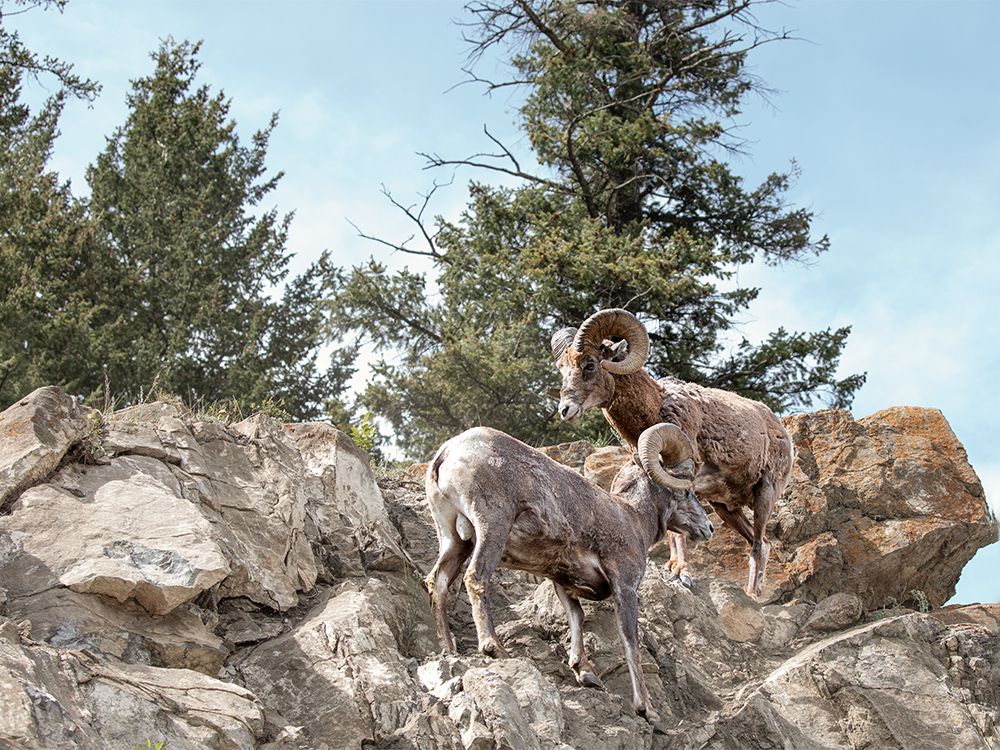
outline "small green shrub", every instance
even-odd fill
[[[889,596],[887,605],[879,609],[869,613],[867,619],[869,621],[874,621],[899,616],[901,612],[898,601],[895,597]]]
[[[921,590],[911,589],[909,593],[913,598],[916,604],[916,608],[918,612],[925,614],[930,611],[930,605],[926,593]]]
[[[374,424],[372,415],[369,411],[362,418],[359,424],[350,426],[350,436],[357,446],[369,453],[373,452],[380,442],[381,437],[378,431],[377,425]]]
[[[145,745],[139,746],[133,746],[133,750],[165,750],[163,741],[160,741],[154,744],[149,740],[147,738]]]

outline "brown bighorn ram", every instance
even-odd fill
[[[448,589],[468,559],[464,581],[470,597],[480,651],[493,657],[507,656],[495,633],[490,604],[490,580],[497,566],[530,572],[551,579],[571,625],[569,663],[581,686],[601,686],[584,648],[581,598],[595,600],[612,597],[632,682],[634,710],[656,726],[660,719],[650,701],[638,656],[638,587],[645,573],[648,548],[671,530],[684,533],[696,541],[710,539],[713,526],[690,488],[694,477],[693,448],[681,431],[671,425],[656,425],[639,439],[637,457],[646,470],[629,461],[617,474],[609,494],[574,471],[508,435],[489,428],[473,428],[443,444],[429,465],[426,481],[427,496],[437,530],[440,550],[437,562],[426,579],[439,638],[446,651],[457,651],[447,618]]]
[[[621,308],[595,312],[579,329],[565,328],[552,335],[552,350],[562,377],[559,411],[562,420],[575,421],[588,409],[601,407],[608,421],[631,447],[636,445],[642,431],[656,423],[676,424],[693,443],[698,470],[693,490],[700,499],[710,503],[722,520],[750,543],[748,595],[760,596],[770,547],[765,537],[766,525],[787,484],[792,466],[793,448],[784,427],[772,411],[763,404],[726,391],[714,389],[668,377],[654,380],[644,368],[650,348],[646,329],[636,317]],[[752,526],[743,513],[744,506],[753,510]],[[623,339],[613,345],[608,337]]]

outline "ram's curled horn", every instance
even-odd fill
[[[628,342],[628,355],[617,363],[610,360],[602,360],[602,367],[612,374],[629,374],[642,368],[648,358],[649,350],[649,336],[643,324],[632,314],[621,308],[600,310],[591,316],[582,324],[573,341],[573,348],[578,352],[588,345],[599,349],[603,341],[610,336],[619,336]]]
[[[577,328],[568,327],[555,332],[551,337],[550,344],[554,358],[558,361],[566,350],[573,344],[577,332]]]
[[[692,487],[695,476],[694,451],[688,438],[675,424],[659,423],[644,430],[638,438],[637,457],[641,466],[652,480],[670,489],[677,490],[686,490]]]

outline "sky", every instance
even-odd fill
[[[790,205],[813,210],[816,235],[829,235],[832,247],[811,265],[739,268],[737,283],[762,289],[739,330],[754,342],[780,327],[803,332],[852,325],[839,374],[868,373],[850,411],[857,419],[898,404],[940,409],[965,447],[995,513],[1000,506],[1000,443],[993,435],[1000,407],[996,374],[1000,368],[1000,318],[996,302],[1000,281],[1000,57],[995,50],[1000,4],[991,0],[809,0],[770,6],[757,14],[762,26],[789,31],[796,40],[767,45],[753,52],[748,63],[774,92],[767,100],[750,100],[735,123],[749,143],[749,154],[734,165],[750,187],[795,161],[802,173],[788,196]],[[103,84],[96,103],[69,102],[50,166],[85,196],[85,171],[126,118],[130,81],[153,73],[152,54],[164,39],[202,41],[198,81],[232,98],[231,114],[244,144],[277,110],[281,117],[268,147],[268,167],[285,174],[266,208],[295,213],[288,244],[295,274],[326,250],[338,265],[357,265],[373,255],[393,267],[420,265],[359,237],[359,231],[400,242],[413,234],[413,227],[389,200],[416,207],[437,182],[428,212],[455,220],[466,203],[468,180],[498,181],[489,175],[428,169],[422,152],[461,158],[490,148],[484,128],[524,155],[529,153],[515,121],[518,101],[463,83],[468,50],[460,23],[469,20],[459,0],[70,0],[63,12],[37,10],[4,20],[33,51],[72,62],[76,72]],[[982,549],[964,570],[952,603],[1000,602],[1000,543]],[[497,74],[497,61],[486,59],[475,70],[484,79]],[[36,85],[28,96],[48,93]]]

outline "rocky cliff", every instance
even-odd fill
[[[963,449],[938,411],[898,407],[855,422],[847,412],[829,411],[786,419],[797,453],[793,482],[772,519],[769,581],[761,601],[751,601],[740,589],[746,574],[745,545],[726,530],[691,553],[696,582],[689,591],[664,576],[665,550],[654,549],[641,594],[643,655],[650,691],[669,731],[660,735],[630,713],[631,691],[610,604],[587,604],[587,645],[608,690],[580,689],[566,663],[567,627],[550,584],[506,571],[499,572],[493,610],[512,659],[493,661],[474,655],[475,635],[465,594],[454,597],[452,620],[463,656],[440,655],[421,581],[437,554],[417,467],[404,479],[376,484],[365,454],[327,424],[279,425],[261,415],[231,426],[200,419],[177,404],[153,403],[105,415],[82,408],[57,389],[40,389],[0,414],[0,748],[126,749],[161,742],[166,750],[205,748],[558,748],[1000,748],[1000,604],[936,608],[950,597],[962,568],[979,547],[997,540],[997,525]],[[577,443],[548,450],[601,483],[621,464],[622,451]]]

